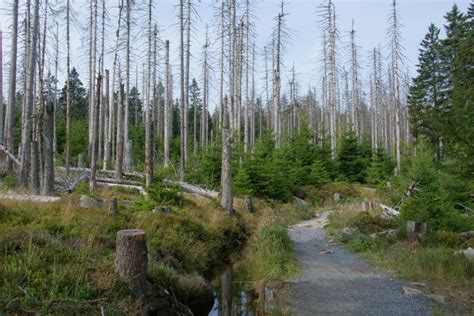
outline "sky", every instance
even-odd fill
[[[348,48],[349,36],[353,20],[363,81],[367,79],[370,51],[374,48],[380,46],[386,61],[388,61],[387,37],[388,21],[392,0],[333,0],[336,10],[337,20],[336,24],[340,35],[338,43],[338,60],[339,68],[345,67],[349,69],[350,52]],[[318,7],[323,0],[285,0],[286,24],[291,34],[283,57],[284,69],[282,84],[284,89],[289,78],[289,71],[294,64],[299,84],[305,92],[308,86],[319,86],[321,45],[321,31],[318,25]],[[401,30],[405,59],[404,68],[414,76],[419,45],[431,22],[440,27],[444,24],[444,16],[455,2],[462,11],[466,11],[470,0],[398,0],[397,5],[402,26]],[[194,0],[196,7],[193,25],[191,77],[201,78],[201,59],[206,25],[210,26],[211,49],[218,50],[219,46],[216,31],[216,10],[213,6],[214,0]],[[257,94],[262,94],[263,79],[263,46],[269,43],[272,29],[275,25],[275,17],[280,9],[280,0],[253,0],[256,32],[256,44],[260,54],[256,57],[258,88]],[[161,40],[170,40],[171,50],[171,58],[177,78],[178,71],[179,41],[177,0],[154,0],[154,18],[159,27]],[[132,68],[141,72],[142,66],[146,52],[146,46],[142,39],[146,25],[145,12],[134,12],[137,22],[133,27],[135,35],[132,46],[133,62]],[[0,5],[0,26],[4,34],[3,48],[4,82],[3,92],[7,92],[8,62],[10,41],[10,19],[11,1],[3,1]],[[72,64],[77,67],[83,81],[87,83],[87,42],[80,36],[81,31],[76,28],[72,37]],[[114,43],[114,32],[116,25],[117,0],[105,0],[110,15],[108,47],[110,51]],[[78,15],[77,21],[87,28],[87,9],[88,1],[80,0],[71,0]],[[65,78],[65,43],[60,41],[60,63],[59,78],[62,83]],[[211,91],[211,109],[217,100],[216,90]],[[60,38],[63,38],[65,23],[61,19],[59,24]],[[106,59],[106,68],[112,65],[112,53]],[[49,61],[53,58],[54,50],[50,50]],[[135,0],[139,5],[147,0]],[[213,63],[218,71],[218,59]],[[163,61],[162,49],[159,60]],[[50,0],[51,4],[58,0]],[[138,80],[140,86],[142,80]]]

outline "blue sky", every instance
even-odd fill
[[[319,77],[319,60],[321,45],[321,32],[317,23],[318,17],[316,13],[321,0],[288,0],[285,5],[287,16],[287,25],[292,34],[284,59],[287,71],[294,63],[301,87],[305,90],[310,85],[318,85]],[[338,29],[340,33],[339,50],[339,67],[344,66],[349,57],[346,47],[348,40],[348,32],[354,19],[361,66],[367,68],[369,51],[378,46],[384,47],[388,41],[386,34],[388,26],[387,18],[390,10],[392,0],[333,0],[336,8]],[[445,21],[443,17],[455,2],[464,12],[469,4],[470,0],[397,0],[399,13],[403,26],[401,30],[406,59],[405,67],[409,68],[412,76],[415,72],[419,44],[431,22],[441,27]],[[192,46],[193,59],[191,73],[199,79],[201,71],[201,47],[204,40],[205,24],[211,24],[210,34],[212,43],[216,43],[214,49],[219,49],[213,29],[215,11],[212,7],[213,1],[203,0],[195,5],[200,18],[196,18]],[[175,73],[177,74],[178,39],[177,24],[177,0],[155,0],[154,17],[159,25],[161,38],[171,40],[172,60],[175,65]],[[269,41],[275,17],[279,11],[280,1],[274,0],[254,0],[257,36],[257,45],[260,49]],[[81,48],[81,38],[76,34],[73,38],[73,63],[79,70],[85,82],[87,63],[86,50]],[[7,14],[11,6],[2,2],[0,9],[1,26],[4,31],[4,64],[8,63],[9,27],[10,20]],[[81,21],[87,21],[86,0],[72,0],[77,11],[82,12]],[[133,48],[136,57],[147,50],[138,40]],[[115,15],[117,0],[107,0],[110,12]],[[259,67],[257,78],[263,78],[263,68]],[[112,55],[106,59],[106,65],[111,65]],[[115,28],[115,20],[111,20],[111,30]],[[257,56],[257,62],[262,66],[262,58]],[[64,57],[60,65],[64,70]],[[3,78],[7,78],[6,65]],[[139,4],[146,0],[137,0]],[[141,61],[137,65],[141,70]],[[6,91],[6,79],[3,90]],[[112,39],[108,45],[113,46]],[[387,49],[383,55],[388,56]],[[114,39],[111,31],[110,38]],[[285,81],[286,74],[282,77]],[[215,94],[210,94],[212,99]]]

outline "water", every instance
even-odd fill
[[[208,303],[191,306],[190,307],[195,316],[219,316],[223,315],[242,316],[256,316],[256,301],[257,297],[254,291],[246,291],[241,288],[240,283],[234,282],[232,269],[230,266],[215,282],[216,285],[214,289],[214,300]]]

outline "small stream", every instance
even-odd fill
[[[241,316],[256,316],[257,302],[258,297],[254,290],[243,290],[240,282],[235,282],[233,269],[230,267],[218,278],[213,282],[214,288],[214,300],[207,303],[191,306],[190,307],[194,315],[199,316],[219,316],[224,315]]]

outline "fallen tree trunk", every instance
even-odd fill
[[[145,175],[143,173],[135,172],[128,172],[123,174],[124,177],[140,179],[144,179]],[[107,170],[99,169],[101,170],[97,170],[97,174],[100,175],[115,177],[115,170]],[[85,172],[90,173],[91,169],[90,168],[86,168],[70,167],[69,169],[70,171],[79,172]],[[67,169],[64,167],[59,166],[55,168],[58,170],[64,171]]]
[[[220,193],[216,191],[210,190],[184,182],[180,181],[175,181],[168,179],[164,179],[163,182],[166,183],[178,186],[181,189],[187,192],[210,198],[216,199],[218,198]]]
[[[120,187],[129,190],[135,190],[142,194],[146,196],[147,194],[147,193],[143,187],[138,185],[133,185],[114,183],[104,182],[97,180],[97,185],[101,186],[110,187]]]
[[[4,199],[9,200],[22,201],[29,202],[44,203],[48,203],[55,202],[60,200],[60,197],[52,196],[29,195],[27,195],[17,194],[12,192],[8,192],[5,194],[0,194],[0,200]]]
[[[0,151],[4,152],[16,165],[20,165],[20,160],[4,146],[2,145],[0,145]]]

